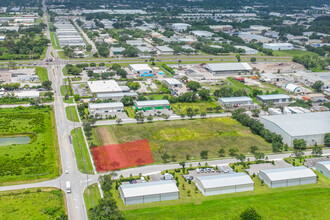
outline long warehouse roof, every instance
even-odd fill
[[[196,177],[196,179],[200,180],[200,181],[205,189],[212,188],[224,187],[229,186],[233,186],[247,184],[252,184],[254,183],[250,177],[247,174],[243,173],[234,173],[232,174],[225,174],[206,176],[200,177]]]
[[[149,100],[147,101],[136,101],[136,105],[140,107],[149,106],[165,105],[169,105],[170,104],[168,100]]]
[[[205,67],[211,71],[217,72],[218,71],[245,71],[252,70],[252,67],[247,63],[207,63]]]
[[[123,195],[125,198],[143,196],[153,195],[169,193],[180,192],[179,191],[176,185],[173,181],[167,180],[162,180],[164,181],[159,181],[143,183],[131,184],[126,184],[119,186],[122,190]]]
[[[109,103],[89,103],[89,107],[92,109],[99,108],[118,108],[122,107],[122,108],[124,107],[123,103],[119,102],[111,102]]]
[[[315,177],[316,175],[311,169],[307,168],[304,166],[300,166],[296,167],[282,168],[276,169],[262,170],[258,171],[261,172],[267,175],[268,178],[272,181],[277,181],[291,179],[295,179],[311,177]]]
[[[275,115],[267,116],[261,116],[261,122],[264,120],[275,124],[291,136],[300,136],[318,134],[324,134],[330,132],[330,112],[312,112],[314,113],[294,114]]]

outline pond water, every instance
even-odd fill
[[[30,137],[26,136],[15,136],[11,137],[10,136],[6,137],[0,137],[0,146],[6,146],[14,144],[26,144],[30,142],[31,141]]]

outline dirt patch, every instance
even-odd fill
[[[292,62],[288,62],[286,63],[259,63],[251,64],[251,67],[256,68],[260,72],[264,71],[267,72],[273,73],[277,73],[277,72],[279,69],[281,73],[285,73],[297,71],[301,71],[305,69],[304,66],[301,65],[297,63]]]
[[[96,130],[99,135],[100,138],[102,142],[102,145],[107,145],[118,144],[117,140],[113,135],[111,132],[110,133],[107,127],[98,127]]]

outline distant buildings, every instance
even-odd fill
[[[263,46],[263,48],[275,50],[293,50],[293,45],[290,43],[264,43]]]
[[[246,96],[241,96],[243,97],[227,97],[219,98],[218,101],[221,105],[228,107],[233,107],[246,106],[253,105],[253,100],[250,98]]]
[[[253,49],[246,46],[234,46],[235,48],[240,49],[244,49],[245,50],[244,54],[250,54],[248,55],[258,54],[258,50]]]
[[[240,32],[239,31],[238,36],[241,38],[246,42],[251,42],[249,41],[256,40],[258,42],[264,43],[271,42],[273,39],[266,37],[265,37],[261,35],[254,34],[247,32]]]
[[[247,63],[207,63],[205,66],[205,68],[214,74],[238,74],[239,72],[242,73],[249,73],[252,69],[252,67]]]
[[[171,25],[174,30],[177,31],[185,31],[190,27],[192,26],[190,24],[182,23],[175,23]]]
[[[214,31],[218,32],[219,31],[232,31],[233,29],[234,28],[230,25],[210,25],[209,27]]]
[[[163,55],[173,55],[174,51],[174,50],[167,46],[156,46],[156,49]]]

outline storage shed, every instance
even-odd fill
[[[172,78],[166,78],[162,81],[170,88],[177,87],[182,88],[182,84],[179,80]]]
[[[254,190],[254,183],[250,177],[247,174],[243,173],[234,173],[232,174],[224,174],[208,176],[196,177],[196,178],[195,182],[197,187],[201,192],[204,196],[215,195],[220,194],[233,193],[246,191],[250,191]]]
[[[317,162],[315,165],[315,169],[317,170],[327,177],[330,178],[330,161],[320,161],[322,162]]]
[[[141,183],[133,184],[125,184],[120,186],[119,189],[120,195],[125,205],[139,204],[142,203],[157,202],[162,201],[179,199],[179,191],[174,181],[156,181],[154,182]]]
[[[258,175],[261,180],[271,188],[285,187],[290,186],[309,184],[316,183],[317,179],[317,175],[310,169],[305,167],[306,166],[299,166],[297,167],[282,168],[276,169],[264,170],[260,170]]]

